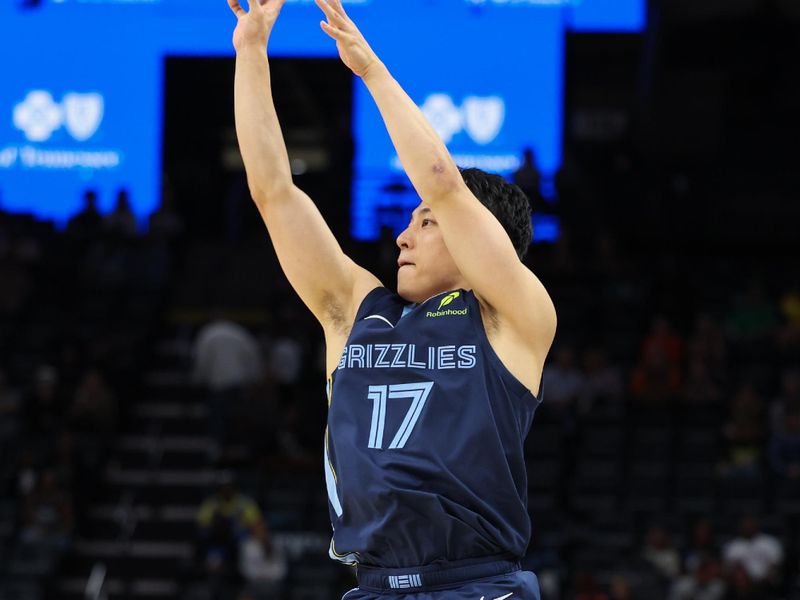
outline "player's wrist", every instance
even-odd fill
[[[237,57],[248,59],[249,58],[261,58],[265,55],[268,41],[268,37],[260,40],[244,40],[235,47],[236,51]]]
[[[364,70],[364,71],[361,75],[362,80],[366,83],[368,83],[372,80],[377,79],[388,74],[388,70],[384,64],[376,57]]]

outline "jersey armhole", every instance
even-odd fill
[[[480,309],[480,303],[473,292],[468,292],[474,302],[476,316],[473,322],[482,346],[484,347],[487,358],[493,367],[515,395],[521,399],[528,401],[532,398],[536,405],[540,405],[543,399],[543,371],[540,377],[539,388],[539,392],[537,396],[529,389],[515,376],[511,373],[496,353],[489,340],[483,322]]]
[[[361,302],[356,312],[354,321],[351,326],[372,312],[377,303],[387,294],[392,295],[392,292],[383,286],[379,286],[368,292]]]

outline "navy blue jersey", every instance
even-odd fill
[[[360,307],[338,366],[328,383],[329,411],[325,445],[325,463],[333,536],[330,555],[338,560],[388,568],[406,567],[492,556],[523,557],[529,541],[531,527],[527,509],[527,480],[522,446],[540,400],[507,370],[490,346],[483,327],[479,304],[473,292],[461,290],[438,295],[421,304],[408,306],[402,298],[383,287],[369,292]]]

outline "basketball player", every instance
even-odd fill
[[[555,309],[541,282],[520,262],[532,236],[528,203],[521,191],[498,177],[475,170],[459,171],[437,134],[373,52],[338,0],[315,0],[326,18],[321,29],[335,40],[343,62],[367,85],[382,115],[397,152],[421,200],[397,241],[399,249],[397,295],[344,255],[312,201],[292,183],[287,153],[271,96],[269,67],[265,47],[284,0],[254,1],[246,12],[236,0],[227,0],[239,20],[232,39],[236,48],[235,105],[237,132],[252,196],[263,218],[287,278],[323,327],[327,348],[329,418],[324,451],[330,511],[334,532],[329,552],[333,558],[357,565],[358,587],[345,595],[346,600],[389,598],[396,600],[539,600],[537,577],[519,567],[530,538],[523,442],[542,397],[541,372],[556,329]]]

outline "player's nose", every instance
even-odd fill
[[[396,244],[400,249],[409,248],[413,246],[413,233],[412,235],[410,226],[404,230],[400,233],[396,239]]]

